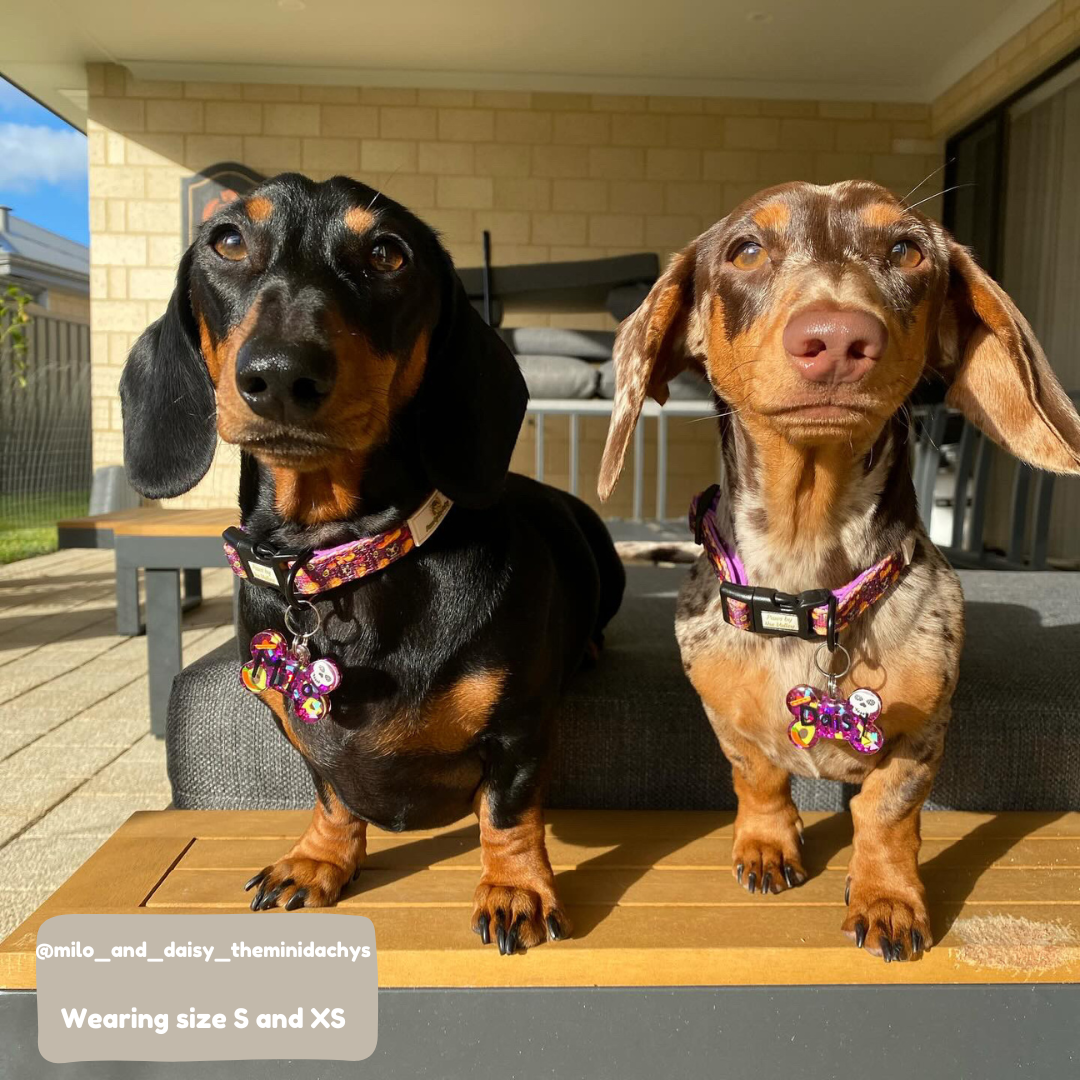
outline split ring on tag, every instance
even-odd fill
[[[836,643],[844,658],[843,670],[835,673],[824,669],[819,661],[820,651],[828,646],[824,642],[814,653],[814,666],[827,680],[827,690],[823,693],[808,685],[795,686],[787,695],[786,706],[794,718],[788,729],[790,740],[801,749],[809,749],[823,738],[845,741],[861,754],[875,754],[884,746],[884,735],[875,722],[882,712],[883,704],[879,696],[869,688],[857,688],[847,699],[840,696],[837,683],[851,670],[851,658],[845,647]]]

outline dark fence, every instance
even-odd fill
[[[16,361],[9,348],[0,351],[0,529],[26,528],[53,524],[57,518],[87,513],[92,473],[90,370],[90,331],[87,325],[40,314],[33,316],[28,332],[28,349],[25,355],[24,387],[20,382]]]

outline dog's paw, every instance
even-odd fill
[[[808,877],[801,858],[801,840],[799,828],[793,825],[789,827],[772,827],[765,830],[748,826],[739,828],[733,848],[733,873],[739,885],[753,893],[760,889],[761,894],[781,892],[801,885]]]
[[[897,888],[885,889],[868,885],[862,886],[858,877],[849,877],[845,899],[849,909],[841,930],[860,947],[887,962],[913,959],[932,946],[929,919],[921,885],[901,885]]]
[[[290,855],[267,867],[250,879],[244,887],[247,892],[259,886],[250,906],[252,911],[266,910],[278,906],[290,911],[304,907],[309,908],[329,907],[335,904],[344,886],[358,875],[359,868],[354,872],[330,862]]]
[[[473,931],[479,935],[484,946],[495,940],[502,955],[509,955],[548,940],[555,941],[571,936],[572,926],[569,919],[559,907],[555,894],[542,893],[524,886],[481,882],[476,889],[471,923]]]

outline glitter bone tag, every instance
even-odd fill
[[[294,650],[280,632],[265,629],[253,637],[250,646],[252,658],[241,670],[241,681],[250,692],[257,693],[266,690],[277,690],[292,697],[299,718],[306,723],[315,723],[330,712],[331,704],[327,695],[340,684],[340,671],[334,662],[326,658],[311,660],[306,646],[300,645]]]
[[[800,749],[810,749],[821,737],[847,741],[856,751],[866,754],[876,754],[884,744],[883,732],[875,723],[882,710],[882,703],[877,694],[867,688],[860,688],[852,692],[849,698],[836,698],[806,685],[791,688],[786,699],[787,707],[795,718],[788,728],[790,739]]]

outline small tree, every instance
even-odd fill
[[[11,350],[13,371],[16,382],[22,388],[26,387],[28,341],[27,332],[31,317],[26,310],[33,298],[17,285],[11,283],[0,297],[0,352],[6,347]]]

